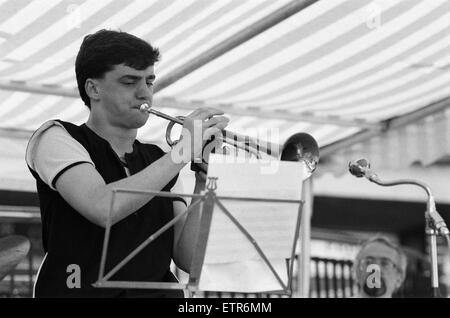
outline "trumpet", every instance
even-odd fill
[[[256,138],[256,140],[250,137],[225,130],[222,131],[222,141],[233,146],[233,147],[242,149],[253,154],[260,159],[260,151],[268,155],[284,161],[304,161],[311,173],[315,170],[319,160],[319,148],[315,139],[310,135],[306,133],[298,133],[291,136],[282,146],[278,144],[272,143],[266,141],[262,142]],[[171,140],[171,133],[172,129],[175,124],[183,125],[185,116],[180,116],[174,117],[161,112],[152,108],[146,103],[140,105],[140,110],[144,111],[170,121],[166,130],[166,141],[172,148],[178,141]]]

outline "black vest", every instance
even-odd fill
[[[95,288],[91,285],[98,279],[105,229],[92,223],[71,207],[60,195],[41,180],[36,172],[30,169],[36,179],[41,211],[43,244],[47,256],[41,268],[35,288],[35,297],[112,297],[124,295],[127,291],[117,289]],[[169,198],[155,197],[139,210],[112,226],[111,230],[105,270],[105,274],[117,264],[142,242],[173,218],[173,200]],[[176,281],[169,269],[174,239],[173,228],[171,228],[146,247],[109,280],[134,281]],[[67,122],[59,121],[74,139],[78,141],[88,152],[96,168],[107,184],[127,177],[119,158],[107,141],[97,135],[85,125],[77,126]],[[135,174],[163,156],[164,152],[158,146],[150,144],[143,144],[136,140],[133,146],[133,152],[124,156],[131,174]],[[78,265],[81,271],[81,288],[68,288],[67,281],[74,272],[71,264]],[[170,292],[146,290],[139,294],[150,296],[180,296],[180,292]],[[176,180],[176,175],[161,191],[170,191]]]

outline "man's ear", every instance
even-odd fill
[[[85,83],[85,90],[87,95],[92,99],[98,101],[100,98],[99,91],[100,91],[98,83],[96,80],[88,78]]]

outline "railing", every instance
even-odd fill
[[[350,260],[341,260],[315,257],[311,257],[311,280],[310,297],[315,298],[345,298],[354,296],[357,292],[357,287],[353,278],[352,269],[353,262]]]

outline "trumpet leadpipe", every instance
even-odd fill
[[[181,125],[183,125],[183,120],[180,119],[166,114],[151,108],[150,107],[147,103],[145,103],[140,106],[140,110],[143,111],[147,111],[147,112],[170,121],[172,121]]]
[[[230,144],[237,148],[241,148],[249,151],[249,147],[255,149],[258,153],[260,151],[274,157],[278,157],[281,152],[281,145],[272,143],[265,141],[255,140],[248,136],[239,134],[225,130],[222,130],[222,136],[223,142]],[[140,111],[146,111],[157,116],[178,124],[183,125],[184,120],[179,118],[168,115],[157,110],[153,109],[146,103],[145,103],[140,106]],[[166,137],[171,134],[170,133],[166,133]]]

